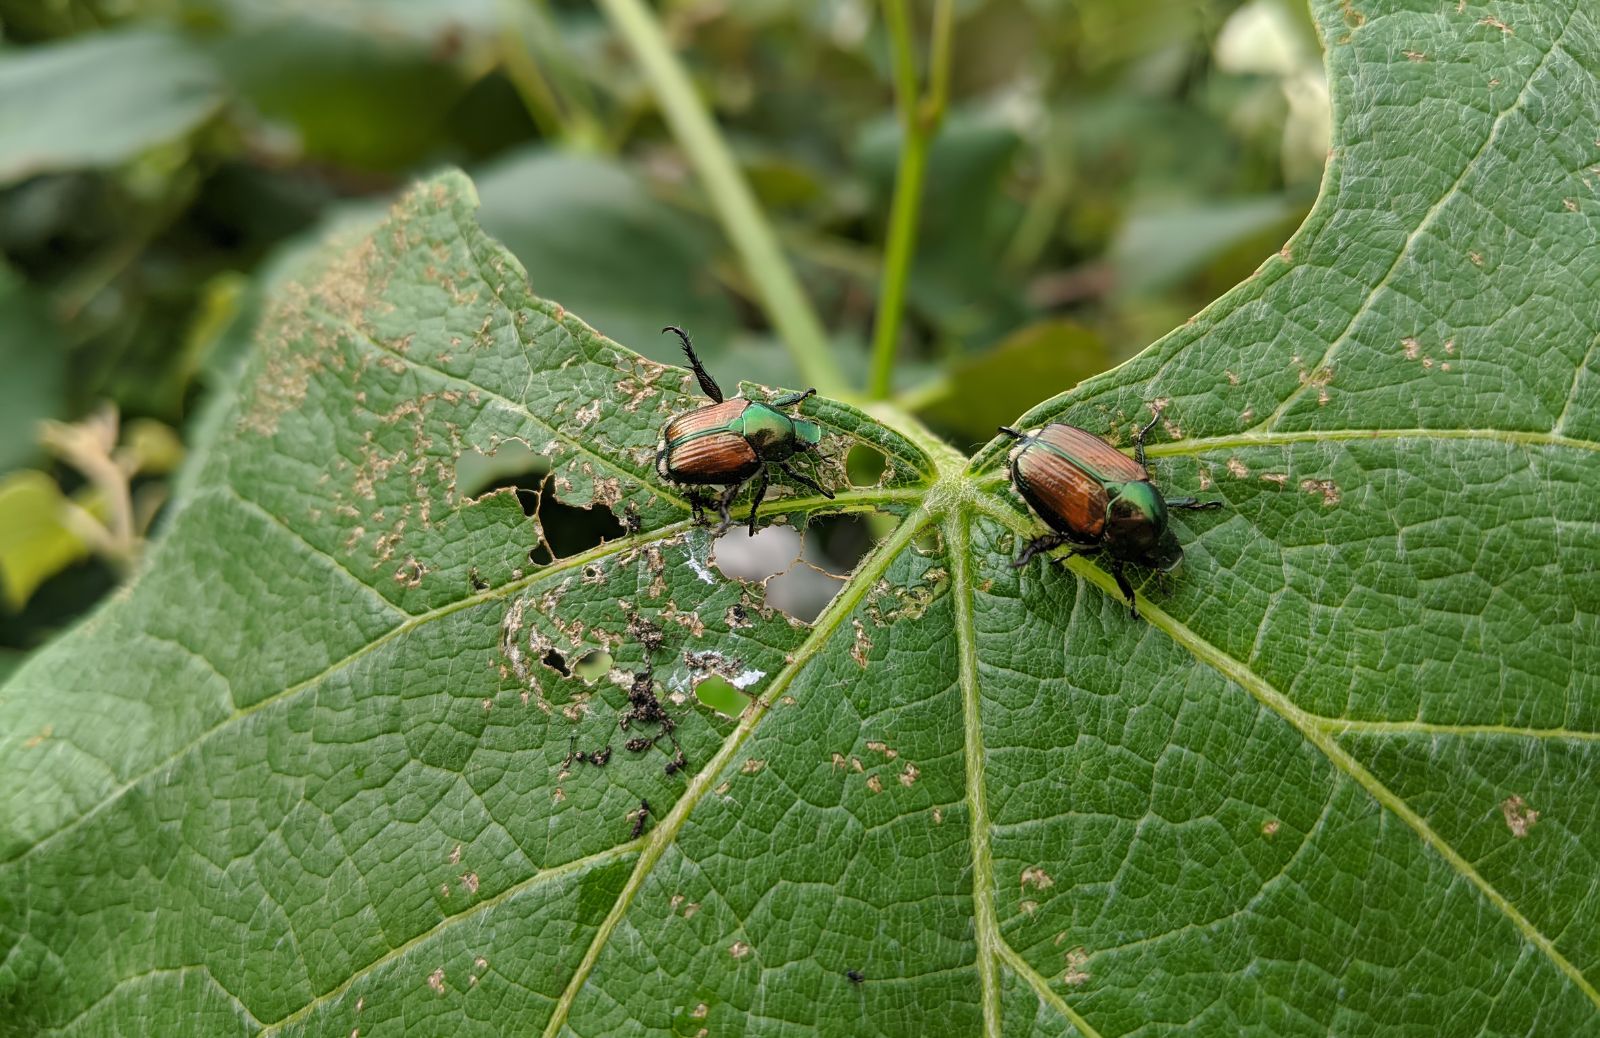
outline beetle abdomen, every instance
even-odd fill
[[[1103,483],[1117,483],[1148,480],[1148,472],[1134,460],[1116,449],[1100,437],[1080,428],[1060,423],[1045,426],[1034,435],[1036,443],[1069,460]]]
[[[1099,541],[1105,533],[1109,500],[1108,486],[1147,479],[1147,470],[1096,435],[1076,427],[1055,422],[1029,434],[1012,451],[1010,462],[1014,484],[1033,509],[1053,528],[1080,541]]]
[[[746,399],[734,399],[700,408],[672,418],[664,428],[658,451],[658,473],[664,477],[681,483],[729,485],[740,482],[754,474],[760,468],[761,460],[744,436],[729,430],[728,426],[739,418],[750,403]]]
[[[663,429],[663,436],[669,444],[681,442],[686,439],[710,432],[726,429],[729,424],[740,417],[749,405],[749,400],[736,398],[698,408],[672,417]]]
[[[721,431],[703,435],[669,447],[665,455],[665,476],[680,483],[728,485],[746,480],[760,468],[760,460],[744,438],[729,432]]]
[[[1036,443],[1025,443],[1014,449],[1011,461],[1013,482],[1028,504],[1053,528],[1080,541],[1098,541],[1104,531],[1109,496],[1101,482],[1070,461]]]

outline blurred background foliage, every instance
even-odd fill
[[[89,608],[133,565],[188,452],[198,451],[274,272],[338,224],[371,215],[412,178],[448,163],[466,168],[481,187],[483,223],[523,260],[534,288],[614,338],[661,361],[676,360],[661,325],[685,324],[720,377],[795,386],[801,380],[639,68],[608,18],[588,0],[0,0],[0,536],[0,671]],[[1315,198],[1330,122],[1317,39],[1298,0],[962,0],[955,4],[948,109],[931,145],[893,380],[898,400],[962,449],[987,440],[995,424],[1133,354],[1241,279],[1288,237]],[[901,132],[883,14],[875,0],[664,0],[653,7],[773,226],[854,385],[864,385]],[[911,4],[913,28],[927,41],[927,5]]]

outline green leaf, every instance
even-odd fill
[[[223,100],[218,74],[208,58],[181,37],[160,31],[130,31],[95,35],[6,53],[0,64],[0,185],[45,172],[117,164],[153,147],[183,137],[217,111]]]
[[[466,91],[473,73],[448,61],[463,44],[446,31],[434,40],[417,39],[371,12],[382,32],[318,19],[272,19],[258,26],[247,20],[216,42],[215,57],[233,90],[264,117],[279,123],[304,156],[365,169],[400,169],[425,161],[438,141],[451,109]],[[416,14],[423,24],[438,9],[416,4]]]
[[[1017,205],[1002,187],[1021,145],[1017,133],[996,115],[957,110],[944,120],[929,150],[927,179],[920,210],[915,263],[910,289],[910,304],[957,340],[990,342],[1023,320],[1022,285],[999,261],[1017,216]],[[887,117],[863,129],[857,161],[880,195],[873,211],[886,214],[904,129],[897,120]]]
[[[45,419],[62,417],[65,404],[66,363],[68,349],[65,337],[46,306],[25,280],[6,265],[0,262],[0,367],[6,374],[0,381],[0,472],[25,464],[41,453],[37,441],[38,424]]]
[[[785,492],[762,510],[810,535],[864,513],[881,533],[814,623],[792,621],[768,605],[763,584],[724,576],[680,489],[653,476],[656,429],[698,399],[688,372],[644,361],[528,291],[520,266],[476,226],[467,181],[450,174],[415,189],[377,230],[327,250],[274,294],[234,410],[139,580],[80,629],[31,657],[0,692],[0,1032],[273,1034],[937,1033],[1578,1034],[1595,1030],[1600,910],[1588,863],[1600,852],[1595,750],[1600,723],[1596,376],[1594,133],[1582,116],[1600,106],[1596,20],[1572,0],[1475,10],[1322,4],[1337,132],[1324,194],[1304,228],[1256,276],[1130,363],[1036,409],[1024,422],[1063,418],[1123,440],[1163,400],[1151,461],[1164,487],[1223,498],[1225,509],[1176,519],[1189,559],[1165,584],[1138,570],[1143,620],[1131,620],[1107,573],[1082,557],[1017,572],[1009,561],[1038,526],[1004,482],[1001,443],[961,458],[899,414],[810,399],[802,409],[826,427],[823,472],[837,499]],[[531,518],[506,491],[463,500],[452,482],[458,458],[512,439],[549,458],[553,473]],[[605,505],[641,531],[530,565],[550,499]],[[736,720],[699,703],[696,681],[742,683],[752,702]],[[839,460],[860,446],[889,458],[878,483],[849,486]],[[638,718],[641,670],[675,728]]]
[[[1118,290],[1126,292],[1152,292],[1188,276],[1218,255],[1244,240],[1256,237],[1284,224],[1304,209],[1282,193],[1241,199],[1203,199],[1197,202],[1149,206],[1130,215],[1112,248],[1110,257],[1116,271]]]
[[[442,38],[460,45],[462,37],[474,38],[494,31],[502,11],[494,0],[344,0],[333,4],[312,0],[185,0],[193,16],[218,20],[243,28],[289,24],[309,28],[319,27],[342,32],[360,32],[377,37],[423,43],[438,43]]]
[[[945,373],[901,399],[905,407],[956,442],[983,442],[993,435],[996,426],[1008,422],[1038,398],[1039,390],[1066,389],[1109,366],[1104,343],[1092,331],[1067,320],[1044,320],[1025,326],[982,354],[958,358],[947,363]]]

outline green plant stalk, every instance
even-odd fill
[[[928,154],[943,117],[948,96],[953,0],[940,0],[935,8],[930,52],[929,85],[926,97],[918,99],[910,22],[904,0],[884,0],[885,20],[889,35],[896,90],[896,101],[902,125],[903,138],[891,210],[885,259],[875,321],[868,395],[874,399],[886,399],[890,394],[891,378],[915,247]]]
[[[929,139],[919,134],[907,133],[902,147],[891,211],[884,265],[875,320],[868,394],[871,399],[886,399],[890,396],[891,380],[912,261],[914,254]]]
[[[547,138],[560,139],[570,136],[561,115],[560,107],[549,85],[530,56],[520,35],[515,29],[508,27],[502,31],[500,39],[500,58],[502,67],[539,131]]]
[[[684,68],[674,54],[654,14],[639,0],[598,0],[600,5],[641,64],[669,126],[701,181],[708,198],[735,247],[767,315],[790,352],[803,378],[825,396],[841,396],[848,390],[822,326],[722,136],[700,100]]]
[[[594,109],[593,98],[579,77],[572,72],[554,20],[544,0],[518,7],[519,0],[505,0],[511,6],[502,22],[501,38],[506,49],[516,51],[505,55],[503,60],[507,73],[527,104],[546,106],[559,124],[557,131],[551,134],[582,150],[607,151],[611,140]],[[529,109],[537,121],[540,114]]]
[[[1040,184],[1030,200],[1005,252],[1004,263],[1011,270],[1022,272],[1030,269],[1045,249],[1059,225],[1070,194],[1069,174],[1054,157],[1060,150],[1051,144],[1048,135],[1042,158],[1044,165]]]

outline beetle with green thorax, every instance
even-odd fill
[[[1135,563],[1168,573],[1177,567],[1184,554],[1169,524],[1169,509],[1206,510],[1222,507],[1220,501],[1201,502],[1192,497],[1166,499],[1150,481],[1144,449],[1145,437],[1160,418],[1160,411],[1134,436],[1135,458],[1131,459],[1100,437],[1077,427],[1056,422],[1025,433],[1003,426],[999,431],[1017,441],[1007,460],[1012,483],[1033,510],[1054,531],[1031,541],[1013,565],[1022,568],[1037,554],[1065,545],[1075,553],[1103,552],[1109,557],[1111,572],[1136,618],[1134,591],[1124,572],[1124,563]]]
[[[815,389],[783,395],[765,403],[737,397],[725,399],[722,390],[701,364],[687,332],[673,325],[662,329],[678,336],[700,386],[713,403],[673,417],[664,426],[657,446],[656,467],[663,480],[690,486],[718,485],[725,488],[717,503],[723,521],[719,533],[731,525],[729,506],[743,486],[753,477],[757,479],[748,519],[749,534],[754,535],[757,511],[769,487],[771,467],[831,500],[833,493],[789,466],[788,460],[798,454],[814,452],[821,444],[822,430],[818,424],[786,413],[780,408],[795,406],[816,393]],[[697,520],[703,516],[704,502],[692,492],[689,499]]]

